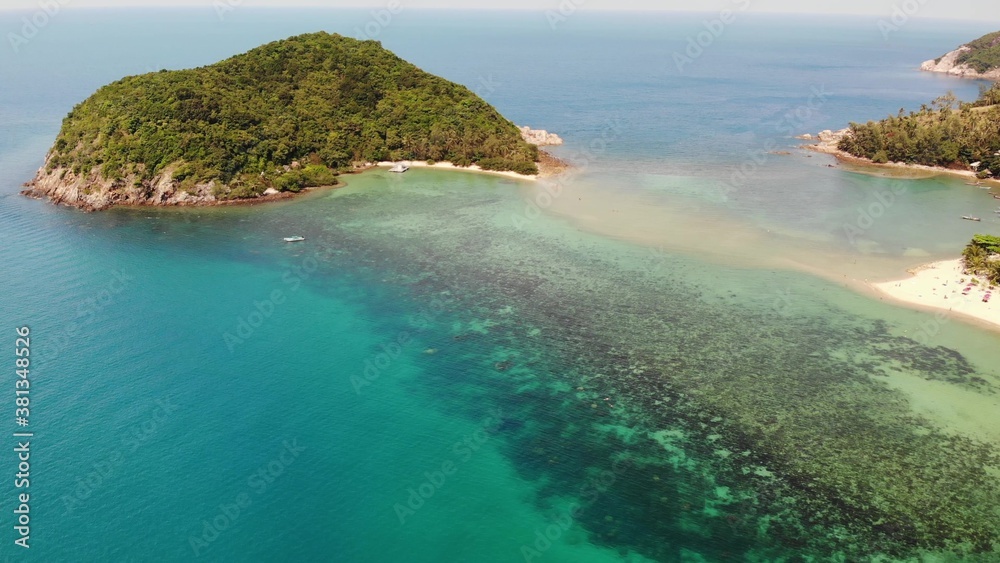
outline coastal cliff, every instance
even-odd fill
[[[273,188],[266,189],[259,195],[247,198],[221,198],[216,195],[220,186],[215,180],[183,187],[172,176],[173,170],[169,169],[149,180],[144,180],[135,175],[122,178],[106,178],[97,173],[78,174],[69,168],[55,167],[50,169],[47,165],[40,169],[33,180],[25,184],[23,195],[37,199],[46,199],[55,204],[72,206],[87,211],[99,211],[115,206],[205,206],[270,201],[292,197],[293,192],[281,192]]]
[[[467,88],[425,72],[383,48],[380,43],[317,32],[274,42],[215,64],[191,70],[165,71],[128,77],[101,88],[69,113],[45,162],[22,194],[93,211],[117,205],[211,205],[282,198],[311,187],[336,185],[339,173],[362,170],[379,161],[432,161],[528,176],[538,175],[539,145],[558,144],[558,135],[519,128]]]
[[[1000,80],[1000,32],[989,34],[944,55],[940,58],[924,62],[921,66],[922,71],[942,73],[965,78],[993,80]]]
[[[964,78],[995,80],[1000,80],[1000,69],[996,68],[981,73],[967,64],[959,63],[958,59],[963,55],[968,53],[972,50],[968,46],[963,46],[956,50],[949,53],[938,59],[926,61],[921,66],[921,70],[929,72],[943,73]]]
[[[68,168],[57,166],[49,167],[51,154],[44,167],[38,171],[34,179],[25,185],[29,188],[21,194],[40,199],[47,199],[54,203],[68,205],[91,211],[104,209],[117,205],[179,205],[186,202],[205,205],[217,202],[217,198],[211,193],[212,185],[197,186],[187,190],[178,191],[168,174],[161,174],[148,181],[140,182],[133,177],[110,179],[95,173],[79,174]]]

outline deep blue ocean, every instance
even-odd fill
[[[886,39],[873,18],[765,16],[743,13],[687,65],[676,62],[714,14],[611,14],[581,10],[553,28],[543,12],[400,11],[383,24],[369,11],[219,9],[208,4],[199,9],[126,11],[63,9],[25,43],[9,44],[33,12],[0,12],[0,265],[0,355],[8,363],[0,392],[0,561],[567,561],[999,561],[997,429],[955,425],[917,408],[917,395],[960,404],[970,396],[1000,416],[997,335],[956,323],[941,323],[930,342],[912,339],[914,329],[935,317],[890,306],[801,271],[775,268],[762,258],[801,251],[831,266],[883,258],[892,266],[956,253],[974,232],[1000,233],[996,219],[978,225],[946,220],[993,204],[990,194],[950,178],[912,180],[872,177],[826,166],[833,160],[799,150],[795,137],[916,108],[949,91],[974,100],[982,83],[917,72],[919,64],[993,29],[989,23],[913,21]],[[504,178],[422,169],[398,177],[376,171],[347,178],[347,186],[271,205],[202,209],[120,209],[88,214],[18,195],[44,158],[67,112],[99,87],[126,75],[206,65],[269,41],[320,30],[375,40],[423,69],[470,87],[516,123],[558,132],[567,143],[553,151],[581,170],[562,189],[614,201],[639,202],[655,215],[620,219],[655,229],[682,216],[701,226],[648,247],[586,227],[588,217],[533,208],[540,188]],[[873,195],[897,182],[907,183],[907,195],[857,243],[842,230]],[[30,424],[15,425],[16,343],[18,327],[30,327]],[[16,545],[17,494],[30,492],[30,550]],[[25,430],[30,437],[30,491],[16,486],[18,437]],[[307,237],[301,245],[281,242],[292,233]]]

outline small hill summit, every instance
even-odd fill
[[[23,193],[92,211],[118,205],[209,205],[238,200],[278,197],[310,187],[337,184],[337,174],[382,161],[434,161],[530,175],[538,174],[539,148],[525,140],[520,129],[466,87],[430,74],[396,56],[375,41],[362,41],[321,32],[270,43],[215,64],[195,69],[159,72],[127,77],[103,87],[69,112],[43,166]]]

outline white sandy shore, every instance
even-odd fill
[[[417,161],[413,162],[407,161],[403,163],[412,168],[429,168],[461,171],[486,174],[501,176],[522,180],[531,181],[536,181],[539,176],[521,174],[509,171],[499,171],[485,170],[477,165],[473,165],[468,167],[460,167],[448,162],[439,162],[432,164],[422,161]],[[391,168],[398,163],[392,162],[379,162],[377,166]]]
[[[993,290],[993,295],[989,302],[983,302],[983,298],[989,290],[987,281],[981,276],[971,276],[965,273],[960,259],[937,262],[911,270],[911,277],[901,280],[870,284],[874,289],[896,300],[928,309],[933,309],[973,318],[989,324],[994,328],[1000,330],[1000,290]],[[962,293],[972,280],[978,280],[978,284],[966,295]]]

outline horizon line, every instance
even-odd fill
[[[109,0],[97,0],[97,4],[87,3],[68,5],[75,0],[48,0],[57,4],[56,13],[68,8],[78,11],[112,11],[129,12],[218,10],[220,4],[230,6],[229,10],[267,11],[271,10],[336,11],[368,11],[375,12],[386,9],[385,4],[374,5],[362,3],[340,6],[318,5],[308,0],[299,0],[289,4],[257,3],[253,0],[245,4],[245,0],[218,0],[195,3],[176,3],[158,0],[148,4],[135,4],[121,5]],[[895,17],[895,12],[874,13],[867,11],[813,11],[790,9],[755,9],[751,7],[744,15],[779,16],[810,18],[855,18],[881,22],[890,21]],[[593,6],[584,8],[578,5],[575,11],[608,14],[692,14],[717,15],[726,10],[700,8],[694,9],[674,6],[664,7],[617,7]],[[423,6],[405,9],[409,12],[494,13],[548,14],[560,11],[554,8],[478,6],[457,7],[439,6]],[[905,16],[906,21],[971,23],[1000,25],[1000,15],[990,19],[977,16],[943,14],[923,15],[918,12]],[[0,4],[0,14],[31,14],[41,11],[47,11],[40,0],[35,0],[32,6],[22,7]],[[391,10],[393,3],[402,4],[403,0],[389,0],[388,5]],[[575,4],[587,0],[572,0]]]
[[[129,11],[174,10],[178,11],[211,9],[214,4],[186,4],[165,3],[155,4],[122,6],[109,4],[103,5],[87,5],[73,6],[73,10],[112,10]],[[342,10],[369,10],[376,11],[381,8],[368,5],[326,6],[307,4],[279,4],[238,6],[239,10],[262,10],[293,9],[333,11]],[[836,17],[887,18],[892,14],[876,14],[864,12],[816,12],[760,9],[747,12],[746,14],[763,15],[810,16]],[[513,8],[473,6],[460,8],[439,6],[408,8],[409,12],[438,11],[461,12],[506,12],[537,13],[542,14],[556,10],[539,8]],[[718,14],[720,10],[669,8],[615,8],[591,7],[584,10],[590,12],[635,14],[648,13]],[[922,21],[943,21],[985,23],[1000,22],[1000,16],[992,20],[964,17],[934,16],[930,17],[915,15],[910,19]],[[0,13],[36,12],[42,9],[39,5],[32,7],[16,7],[0,5]],[[68,0],[55,0],[61,3]]]

